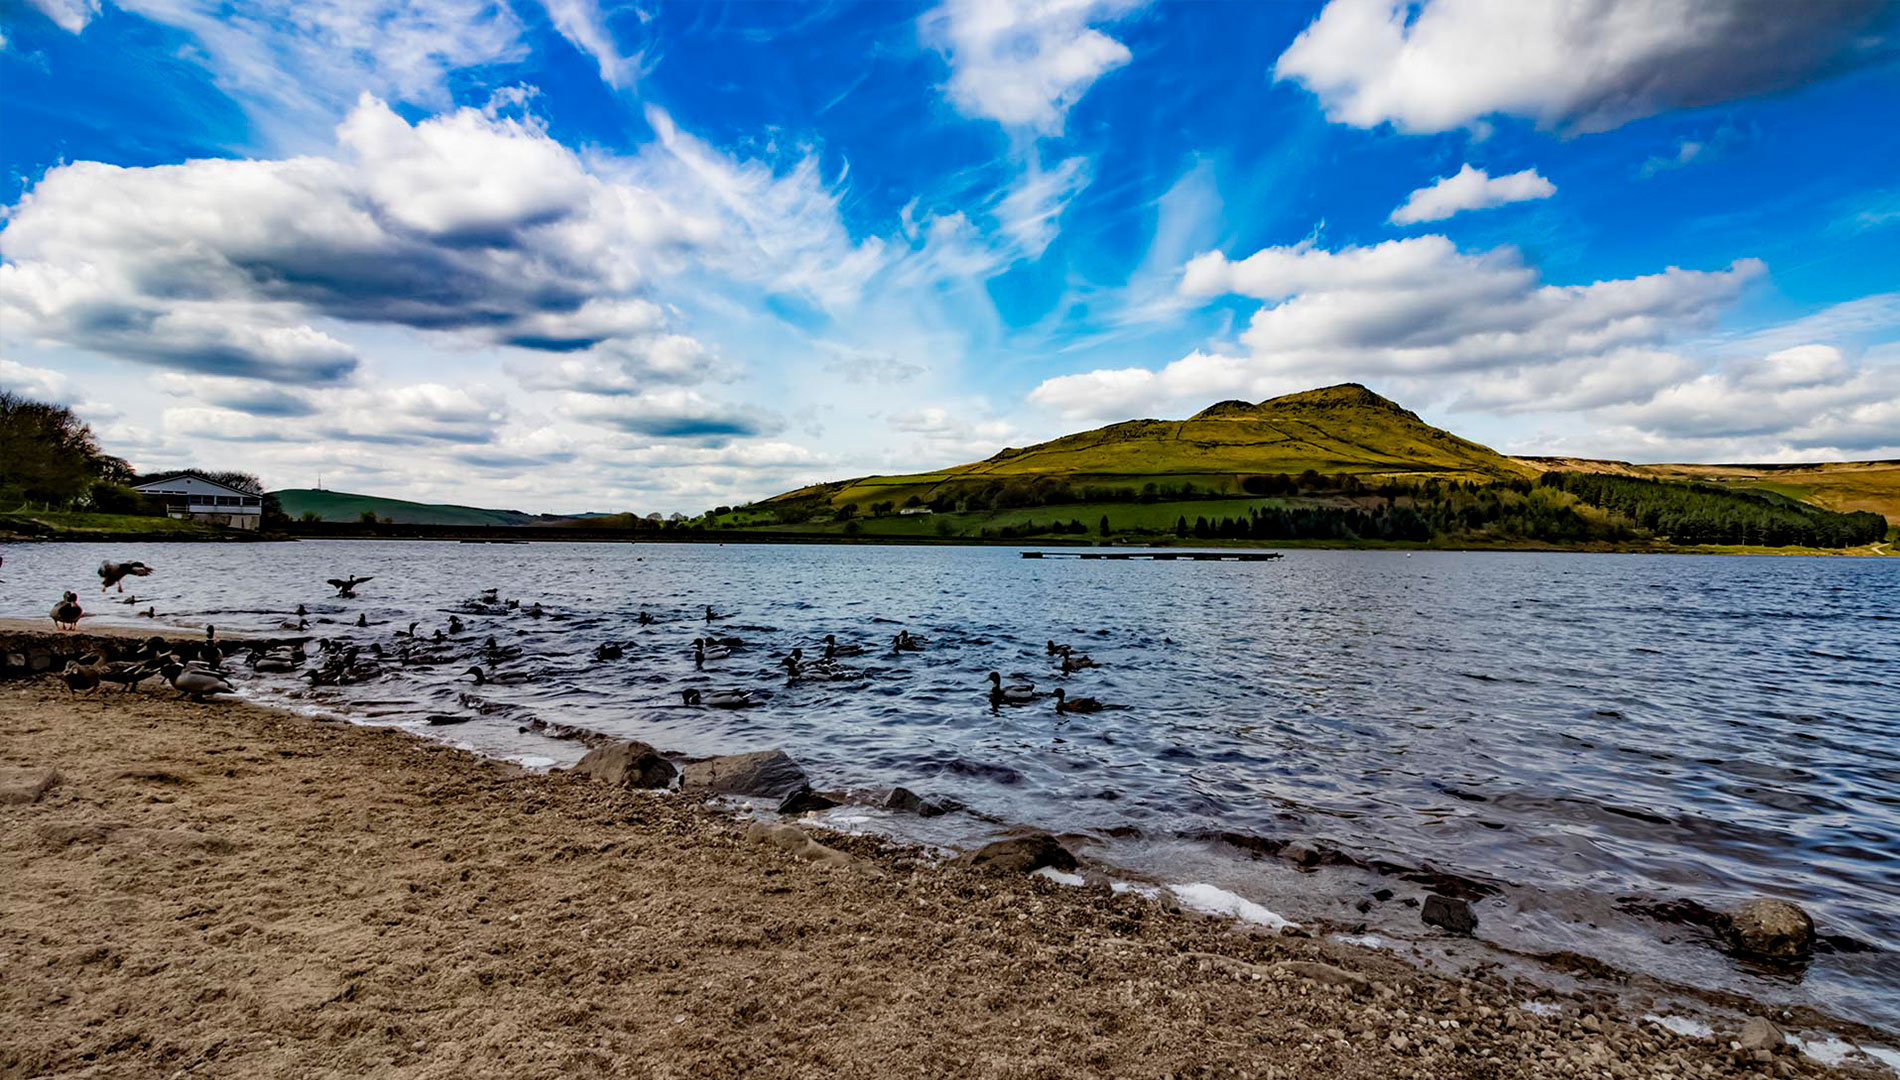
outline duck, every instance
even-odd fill
[[[1059,667],[1063,673],[1068,674],[1099,666],[1087,654],[1081,654],[1070,652],[1063,653]]]
[[[906,630],[900,630],[894,639],[894,651],[920,651],[924,646],[926,640],[912,635]]]
[[[1022,683],[1005,686],[1001,681],[1000,672],[991,671],[988,676],[991,683],[990,698],[994,704],[1023,704],[1034,700],[1040,696],[1035,690],[1032,684]]]
[[[408,625],[406,630],[399,630],[395,632],[395,636],[413,638],[416,636],[416,628],[420,623],[416,621],[412,621]]]
[[[452,635],[458,635],[464,632],[465,625],[458,616],[451,615],[448,628],[448,633]]]
[[[279,629],[298,631],[302,631],[308,629],[309,623],[307,619],[300,617],[297,620],[280,622]]]
[[[708,647],[707,639],[701,638],[694,638],[693,643],[696,664],[702,664],[708,660],[720,660],[729,659],[732,654],[731,649],[725,646],[715,645]]]
[[[683,703],[690,706],[700,705],[717,708],[740,708],[753,706],[759,703],[749,690],[725,690],[703,691],[691,687],[682,691]]]
[[[69,661],[62,672],[62,678],[71,693],[76,694],[82,691],[90,691],[98,687],[100,680],[100,670]]]
[[[125,562],[103,561],[97,571],[102,581],[101,593],[116,586],[119,592],[123,593],[122,579],[128,576],[145,577],[153,573],[153,568],[139,561],[134,560]]]
[[[366,613],[360,613],[358,619],[355,624],[358,628],[366,628],[370,625],[367,620]]]
[[[157,669],[142,663],[136,663],[114,667],[109,666],[96,672],[98,680],[123,686],[127,692],[134,692],[144,680],[158,673]]]
[[[199,658],[209,667],[215,669],[220,667],[223,659],[223,650],[215,643],[215,625],[206,624],[206,641],[199,651]]]
[[[1105,707],[1101,701],[1091,697],[1068,698],[1064,689],[1059,687],[1054,691],[1056,712],[1061,713],[1091,713],[1099,711]]]
[[[338,590],[337,594],[338,598],[355,598],[355,588],[374,579],[371,577],[363,577],[347,576],[343,578],[327,579],[327,583]]]
[[[233,693],[236,689],[224,678],[206,670],[185,667],[173,661],[163,666],[159,671],[171,686],[180,692],[180,698],[188,697],[200,703],[207,701],[206,695],[228,693]]]
[[[155,606],[148,606],[147,610],[135,613],[139,617],[155,619],[156,615]]]
[[[834,634],[826,634],[824,640],[826,644],[825,655],[827,659],[842,656],[862,656],[866,651],[863,646],[855,644],[838,645]]]
[[[79,621],[85,614],[77,601],[77,594],[71,591],[65,591],[61,600],[50,609],[50,614],[57,630],[76,630]]]
[[[652,615],[647,610],[641,610],[638,614],[637,621],[639,625],[653,625],[656,621]]]
[[[621,645],[613,643],[599,645],[593,652],[594,660],[603,662],[621,659],[624,655],[624,649]]]
[[[118,599],[116,602],[123,605],[132,606],[136,606],[138,600],[135,594],[127,594]]]
[[[302,618],[308,615],[305,605],[300,603],[294,613],[295,617]]]
[[[528,681],[527,677],[518,673],[505,674],[501,673],[488,674],[479,666],[473,666],[462,673],[474,676],[477,687],[493,683],[499,685],[506,685],[523,683]]]

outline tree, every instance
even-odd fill
[[[1178,518],[1174,531],[1177,538],[1184,538],[1188,535],[1189,527],[1184,515]]]
[[[839,521],[849,521],[857,516],[858,510],[856,504],[847,503],[837,508],[835,516]]]
[[[111,481],[125,463],[103,456],[88,425],[65,406],[36,402],[9,392],[0,392],[0,496],[10,501],[20,499],[65,505],[83,496],[95,481]]]
[[[315,511],[306,510],[299,516],[299,521],[306,524],[322,522],[323,518]]]
[[[862,526],[859,522],[852,520],[845,523],[843,530],[844,535],[855,537],[859,535],[862,531]]]
[[[1111,530],[1108,516],[1105,514],[1100,518],[1099,529],[1099,535],[1103,537],[1109,537]]]
[[[376,513],[372,510],[364,510],[359,517],[359,523],[366,525],[374,525],[378,523],[378,519]]]

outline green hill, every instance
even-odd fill
[[[510,510],[489,509],[448,504],[430,504],[343,492],[313,489],[285,489],[271,493],[279,500],[286,515],[295,521],[307,513],[313,513],[326,522],[357,522],[365,511],[373,513],[396,524],[513,526],[551,524],[565,519],[549,515],[536,515]]]
[[[1224,401],[1182,421],[1132,420],[1026,447],[1005,449],[985,461],[919,474],[864,477],[795,490],[765,502],[804,503],[818,509],[914,499],[927,503],[947,494],[994,484],[1065,483],[1076,487],[1141,488],[1148,485],[1198,494],[1239,495],[1248,476],[1313,472],[1330,476],[1345,474],[1373,483],[1386,479],[1488,481],[1536,478],[1541,470],[1424,423],[1417,415],[1358,384],[1345,384],[1254,402]]]

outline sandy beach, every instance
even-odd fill
[[[748,836],[742,819],[682,796],[622,790],[569,773],[533,774],[387,729],[328,723],[236,702],[196,705],[156,689],[71,696],[54,678],[0,683],[0,949],[0,1076],[463,1077],[676,1076],[1128,1076],[1407,1077],[1824,1075],[1813,1060],[1674,1035],[1597,999],[1549,1000],[1546,1017],[1523,1009],[1524,986],[1425,975],[1391,956],[1322,940],[1270,935],[1137,896],[964,867],[866,837],[814,834],[842,856],[814,862]]]

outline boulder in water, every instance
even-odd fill
[[[807,787],[791,793],[778,805],[777,812],[782,815],[787,815],[821,811],[841,805],[838,801],[816,792]]]
[[[964,858],[964,862],[973,868],[1008,874],[1027,874],[1047,866],[1062,871],[1073,871],[1078,866],[1074,856],[1052,836],[1046,833],[1034,834],[992,842]]]
[[[891,791],[884,805],[886,809],[902,812],[915,813],[923,817],[940,816],[948,811],[938,800],[921,796],[907,788],[899,786]]]
[[[681,790],[701,794],[718,794],[783,799],[809,786],[808,776],[784,751],[775,750],[717,757],[685,764]]]
[[[590,750],[573,769],[577,773],[618,787],[634,789],[663,789],[670,786],[675,775],[675,767],[647,743],[635,741],[613,742]]]
[[[1434,894],[1425,899],[1421,916],[1422,923],[1440,927],[1456,934],[1470,935],[1479,923],[1477,917],[1466,901]]]
[[[1736,952],[1755,958],[1786,962],[1805,958],[1811,952],[1815,936],[1813,920],[1801,907],[1788,901],[1773,899],[1758,899],[1744,904],[1729,915],[1729,941]]]

